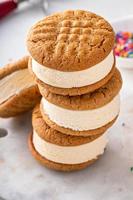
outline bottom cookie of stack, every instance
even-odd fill
[[[103,134],[100,136],[91,136],[87,137],[77,136],[72,136],[63,134],[51,128],[46,124],[41,115],[41,113],[39,109],[39,105],[34,109],[32,117],[33,132],[29,137],[29,147],[34,157],[44,165],[47,167],[57,170],[64,171],[68,171],[79,170],[84,168],[88,166],[98,159],[100,155],[102,155],[107,144],[107,140],[105,135]]]

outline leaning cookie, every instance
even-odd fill
[[[40,106],[42,115],[47,124],[51,127],[65,134],[81,136],[86,136],[94,134],[95,135],[99,135],[106,131],[115,121],[119,113],[120,105],[120,101],[119,92],[122,85],[122,81],[120,73],[116,68],[115,72],[112,78],[103,86],[99,89],[91,93],[86,94],[78,96],[64,96],[51,93],[49,91],[45,90]]]
[[[107,140],[105,135],[100,136],[80,137],[72,136],[63,134],[51,128],[46,124],[41,115],[41,113],[39,109],[39,105],[34,109],[32,117],[33,132],[29,137],[29,147],[34,157],[46,167],[54,169],[54,170],[67,171],[79,170],[84,168],[88,166],[94,162],[99,158],[99,156],[103,154],[107,143]]]
[[[0,89],[1,87],[0,96],[0,117],[5,117],[3,118],[16,116],[33,108],[40,100],[41,95],[40,94],[37,86],[33,78],[29,72],[27,66],[28,68],[28,60],[29,58],[30,57],[26,56],[21,59],[15,62],[9,64],[0,69]]]
[[[29,65],[30,69],[34,74],[38,81],[38,85],[43,88],[44,87],[53,93],[64,95],[79,95],[96,90],[103,85],[110,79],[113,74],[115,65],[115,60],[113,52],[114,38],[114,32],[111,26],[106,20],[99,16],[93,13],[85,11],[79,10],[71,10],[58,13],[52,15],[45,18],[37,23],[30,29],[27,40],[27,45],[31,58]]]

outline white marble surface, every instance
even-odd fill
[[[88,200],[133,200],[133,172],[129,171],[133,164],[133,125],[132,121],[133,117],[133,106],[132,71],[122,71],[123,77],[125,83],[123,87],[122,95],[121,112],[120,116],[113,128],[110,129],[108,133],[109,137],[109,142],[108,147],[103,157],[92,166],[82,171],[71,173],[65,173],[55,172],[48,169],[44,168],[38,163],[32,157],[28,149],[27,140],[30,129],[30,115],[24,115],[20,117],[12,119],[0,119],[1,127],[8,129],[8,136],[0,138],[0,196],[7,200],[72,200],[74,199],[79,200],[83,199]],[[125,126],[122,126],[123,122]]]
[[[36,162],[29,152],[27,143],[28,133],[31,128],[30,115],[24,115],[20,117],[12,119],[0,119],[0,127],[8,129],[8,136],[0,138],[0,197],[7,200],[82,200],[133,200],[133,172],[129,171],[133,164],[133,71],[122,70],[122,72],[124,83],[122,93],[121,114],[114,127],[108,133],[110,138],[108,147],[103,157],[93,165],[85,170],[73,173],[65,173],[55,172],[44,168]],[[0,22],[0,65],[6,64],[8,59],[16,59],[26,53],[24,42],[27,29],[35,21],[41,18],[44,15],[39,7],[29,9],[24,8],[8,17]],[[123,1],[117,0],[103,0],[99,2],[99,0],[91,1],[60,1],[55,0],[54,2],[50,0],[50,7],[49,12],[69,8],[85,8],[96,12],[104,16],[110,20],[128,14],[132,14],[133,2],[132,0]],[[118,6],[121,3],[123,4],[119,10]]]

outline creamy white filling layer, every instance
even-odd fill
[[[107,140],[105,135],[100,136],[100,137],[93,141],[92,142],[76,146],[61,146],[57,145],[47,142],[39,137],[37,133],[34,130],[33,135],[33,143],[36,150],[40,155],[51,161],[64,164],[77,164],[89,161],[89,160],[96,159],[99,155],[103,154],[105,148],[107,144]]]
[[[17,94],[23,90],[24,89],[32,86],[35,85],[34,80],[33,82],[33,78],[30,74],[28,70],[29,69],[23,69],[12,73],[13,74],[8,75],[0,80],[0,103],[2,103],[7,100],[11,97]]]
[[[120,104],[120,98],[118,94],[116,97],[114,97],[112,101],[102,107],[96,109],[88,110],[79,110],[81,111],[74,110],[70,110],[60,107],[49,102],[45,99],[43,97],[41,102],[43,111],[43,112],[47,114],[50,120],[54,122],[58,125],[62,127],[69,128],[76,131],[80,131],[91,130],[96,129],[105,125],[113,120],[119,114]]]
[[[64,72],[48,68],[48,67],[43,66],[38,63],[32,58],[32,69],[36,76],[43,82],[52,86],[63,88],[70,88],[77,87],[81,87],[93,84],[101,80],[106,76],[108,75],[112,68],[114,63],[114,58],[113,51],[111,51],[109,55],[102,61],[94,66],[85,70],[72,72]]]

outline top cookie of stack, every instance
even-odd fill
[[[115,60],[112,49],[114,44],[114,38],[115,38],[113,30],[109,23],[101,17],[93,13],[85,11],[78,10],[74,11],[66,11],[61,13],[57,13],[53,15],[47,17],[35,24],[31,29],[28,35],[27,44],[31,57],[29,64],[30,69],[33,73],[36,78],[39,88],[45,88],[51,92],[56,94],[67,95],[79,95],[94,91],[102,86],[109,81],[114,73],[115,64]]]

